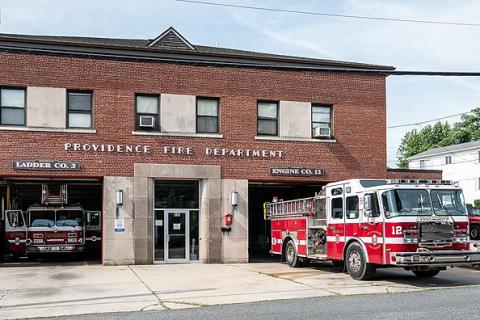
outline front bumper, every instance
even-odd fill
[[[460,266],[471,266],[476,264],[480,264],[480,251],[461,251],[445,250],[447,251],[413,252],[403,252],[394,254],[395,260],[395,265],[403,267],[414,266],[412,267],[421,266],[439,267]]]
[[[84,252],[85,248],[83,245],[51,245],[47,246],[27,246],[27,254],[30,253],[69,253]]]

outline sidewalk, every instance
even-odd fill
[[[407,271],[393,269],[379,270],[374,281],[362,282],[353,280],[340,269],[327,265],[293,269],[284,264],[276,263],[260,263],[258,264],[236,264],[224,265],[190,264],[104,267],[100,265],[80,265],[76,264],[9,267],[0,267],[0,319],[8,319],[125,311],[154,310],[199,307],[212,305],[294,298],[345,295],[403,292],[457,286],[480,285],[480,278],[477,270],[457,269],[441,273],[437,278],[420,280]]]

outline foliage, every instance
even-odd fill
[[[475,199],[474,202],[474,207],[479,208],[480,208],[480,199]]]
[[[439,121],[432,125],[428,125],[419,130],[415,129],[405,134],[397,152],[397,163],[400,168],[408,168],[408,158],[425,151],[435,148],[472,141],[480,140],[480,108],[475,108],[470,112],[462,116],[461,120],[452,126],[447,122],[443,123]]]

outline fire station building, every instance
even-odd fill
[[[284,199],[312,196],[326,183],[344,179],[401,177],[408,173],[388,171],[386,164],[386,76],[394,67],[268,54],[192,44],[174,29],[170,28],[154,39],[146,40],[0,34],[0,195],[2,212],[9,209],[25,210],[38,201],[43,185],[62,184],[68,187],[69,202],[98,214],[101,233],[94,239],[101,243],[103,264],[140,264],[199,261],[205,263],[246,262],[268,252],[268,227],[263,218],[263,203],[275,196]],[[438,177],[438,172],[416,172],[417,175]]]

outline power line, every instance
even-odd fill
[[[465,112],[447,116],[442,117],[424,121],[420,122],[411,123],[398,125],[391,126],[387,127],[387,129],[391,129],[405,127],[416,126],[432,122],[442,120],[449,118],[460,116],[468,114],[471,110],[466,112]]]
[[[338,14],[307,11],[293,10],[283,9],[264,7],[241,5],[230,4],[218,2],[201,1],[193,0],[175,0],[178,2],[190,3],[204,5],[224,7],[230,7],[234,8],[256,10],[273,12],[290,13],[308,15],[323,16],[356,19],[399,22],[410,23],[432,24],[443,25],[463,26],[476,27],[480,27],[480,24],[476,23],[455,22],[451,21],[420,20],[396,18],[378,17],[355,15]]]

